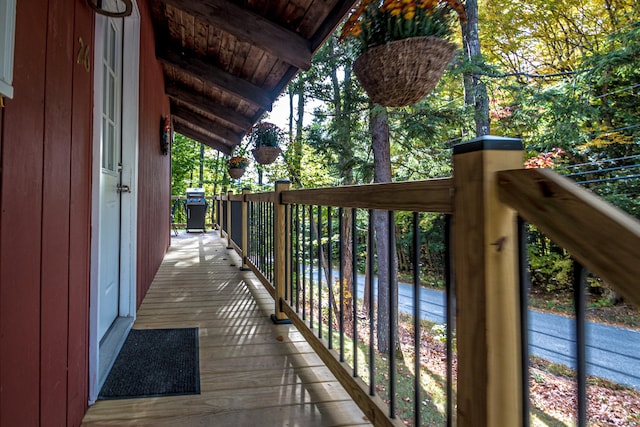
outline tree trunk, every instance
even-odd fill
[[[377,300],[378,304],[377,325],[377,336],[378,350],[383,353],[388,353],[393,349],[390,342],[389,327],[397,328],[397,309],[395,318],[391,319],[389,315],[389,304],[394,304],[397,308],[397,292],[391,292],[389,279],[390,275],[389,268],[396,277],[397,275],[397,260],[393,257],[389,258],[390,231],[388,225],[387,211],[374,211],[374,225],[378,264],[378,291]],[[386,108],[379,105],[373,104],[370,111],[370,131],[372,139],[372,148],[374,156],[374,182],[391,182],[392,175],[391,170],[388,114]],[[390,301],[390,295],[395,295],[394,301]]]
[[[352,234],[352,227],[353,219],[351,209],[344,209],[343,213],[342,234],[342,252],[344,261],[343,272],[343,281],[341,284],[344,295],[343,308],[343,318],[345,321],[345,325],[352,325],[353,313],[353,298],[358,297],[353,291],[353,259],[352,242],[354,237]],[[352,328],[346,328],[348,332]]]
[[[353,318],[353,298],[357,298],[357,294],[353,293],[353,259],[357,255],[353,253],[353,240],[358,237],[352,234],[354,217],[351,210],[345,210],[343,225],[344,230],[343,251],[345,263],[344,274],[346,280],[345,287],[348,287],[351,299],[345,298],[345,316],[352,320]],[[353,110],[352,66],[350,61],[346,61],[345,65],[344,94],[344,111],[348,112]],[[352,120],[350,114],[344,114],[341,122],[346,129],[345,138],[345,145],[349,147],[349,151],[352,160],[353,156],[353,144],[351,136]],[[351,184],[355,184],[352,167],[348,167],[344,172],[345,181],[345,185]],[[350,166],[353,163],[349,161]]]
[[[214,196],[218,194],[217,190],[219,181],[220,181],[224,178],[224,174],[225,172],[223,167],[222,166],[222,162],[220,159],[220,151],[216,150],[215,167],[215,178],[213,184],[213,194]]]
[[[297,108],[296,131],[296,155],[299,168],[302,155],[302,139],[304,115],[305,97],[305,79],[299,76],[299,80],[297,89],[298,103]]]
[[[293,133],[293,119],[294,115],[293,106],[294,104],[293,99],[296,94],[298,98],[297,109],[297,115],[295,127],[295,135],[291,141],[291,146],[288,151],[288,164],[291,182],[297,183],[301,186],[299,178],[301,175],[301,165],[303,138],[302,132],[303,132],[304,107],[305,101],[304,93],[305,87],[305,81],[302,76],[298,76],[296,83],[290,86],[291,89],[289,103],[290,110],[289,114],[290,122],[290,127],[289,131],[291,136]]]
[[[486,87],[479,77],[478,73],[464,73],[464,89],[465,105],[473,106],[474,110],[474,119],[476,127],[476,137],[490,134],[489,104],[489,100]],[[478,4],[477,0],[467,0],[465,6],[467,21],[461,24],[462,30],[463,43],[467,58],[472,64],[478,64],[482,61],[481,49],[478,31]],[[474,65],[474,70],[478,66]]]
[[[343,185],[354,184],[353,171],[352,167],[354,154],[352,145],[350,116],[342,112],[352,110],[351,65],[348,60],[344,66],[345,80],[341,83],[338,77],[338,69],[340,62],[333,60],[330,74],[332,86],[332,101],[335,117],[336,139],[338,143],[338,166]],[[340,285],[345,295],[350,295],[353,288],[352,265],[353,256],[352,249],[352,219],[351,210],[345,209],[343,217],[341,248],[343,254],[344,268],[344,280]],[[344,298],[342,309],[345,320],[352,319],[352,298]],[[331,38],[327,44],[331,58],[335,56],[336,44],[335,38]]]
[[[371,299],[369,297],[370,293],[369,280],[370,274],[371,274],[369,266],[369,257],[373,255],[367,251],[365,258],[365,270],[364,287],[363,310],[368,313],[372,303]],[[367,238],[367,245],[368,243],[368,236]],[[370,321],[374,321],[371,318]]]
[[[204,183],[204,144],[200,144],[199,166],[199,188],[202,188]]]
[[[294,106],[295,88],[295,84],[291,83],[288,87],[289,107],[288,127],[288,131],[289,141],[293,143],[294,139],[293,127],[294,115]]]

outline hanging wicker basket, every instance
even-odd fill
[[[455,45],[439,38],[428,36],[409,38],[392,42],[368,49],[353,63],[353,69],[359,81],[369,96],[371,101],[387,107],[398,107],[416,104],[435,88],[445,69],[453,57]]]
[[[238,179],[244,175],[245,171],[245,169],[243,168],[228,168],[228,172],[231,178],[234,179]]]
[[[281,151],[279,147],[271,146],[259,146],[252,151],[254,157],[257,162],[262,165],[270,164],[274,162],[277,158],[280,155]]]

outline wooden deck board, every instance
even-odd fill
[[[274,325],[268,316],[273,312],[273,299],[252,274],[239,270],[240,260],[214,233],[182,236],[172,241],[172,245],[138,313],[134,329],[156,328],[199,327],[201,395],[99,401],[90,408],[83,421],[84,426],[193,426],[197,425],[236,426],[271,425],[326,426],[349,426],[370,425],[360,410],[298,331],[292,325]]]

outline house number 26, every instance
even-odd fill
[[[83,38],[79,36],[78,43],[79,41],[79,46],[76,63],[84,66],[85,69],[88,73],[90,70],[90,45],[85,45]]]

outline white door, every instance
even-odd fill
[[[122,164],[121,154],[122,126],[122,20],[109,18],[105,26],[102,60],[103,99],[101,117],[101,161],[100,184],[99,264],[99,274],[98,340],[101,339],[118,316],[120,295],[120,258],[121,236],[121,195],[120,191]]]

